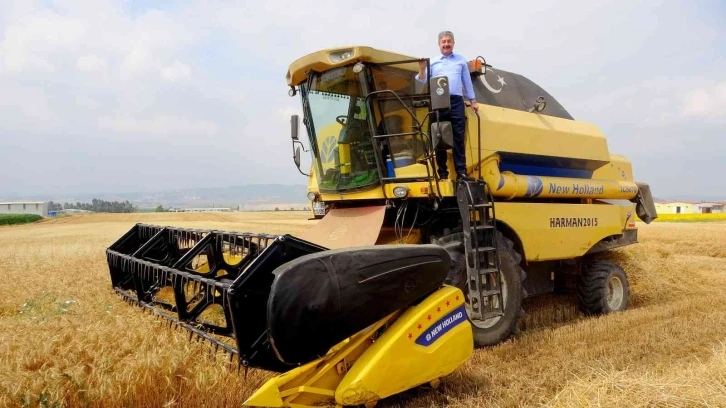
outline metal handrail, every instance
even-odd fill
[[[431,168],[434,168],[432,151],[433,147],[432,141],[428,134],[423,131],[421,123],[418,120],[415,115],[403,101],[397,93],[391,90],[372,91],[365,97],[364,102],[366,106],[369,106],[369,98],[374,95],[389,93],[393,95],[395,98],[403,107],[411,117],[415,124],[415,128],[419,130],[418,132],[412,132],[412,134],[421,134],[426,140],[425,158],[431,163]],[[441,194],[438,177],[432,176],[427,165],[427,176],[431,189],[433,190],[432,178],[436,180],[436,191],[439,198],[443,198]],[[384,198],[388,198],[385,191],[385,185],[388,178],[381,177]],[[394,137],[396,135],[375,135],[373,139],[378,139],[382,136]],[[380,155],[376,148],[376,156]]]

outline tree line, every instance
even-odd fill
[[[95,198],[89,203],[80,203],[82,202],[70,203],[67,202],[62,204],[51,201],[48,203],[48,211],[57,211],[65,209],[73,209],[97,212],[114,213],[130,213],[134,212],[138,209],[127,200],[122,202],[114,201],[108,201],[96,199]]]

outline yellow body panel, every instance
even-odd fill
[[[385,187],[387,198],[394,198],[393,189],[398,186],[404,186],[409,188],[409,197],[423,198],[431,196],[435,196],[438,190],[443,197],[453,197],[455,194],[455,189],[454,180],[441,180],[437,183],[436,181],[430,182],[414,182],[387,184]],[[328,193],[320,192],[320,200],[327,202],[335,201],[358,200],[383,199],[384,196],[380,186],[367,190],[355,192]]]
[[[613,154],[610,159],[610,163],[594,171],[592,178],[595,179],[601,179],[625,181],[633,181],[634,179],[631,161],[623,156]]]
[[[576,204],[554,203],[521,203],[499,202],[496,206],[497,222],[503,222],[514,230],[522,241],[524,256],[528,261],[538,261],[562,259],[570,259],[581,256],[601,240],[607,237],[623,233],[623,229],[634,228],[627,226],[635,221],[635,205],[628,202],[621,205],[613,204]]]
[[[244,402],[242,406],[269,407],[309,407],[316,406],[322,403],[333,403],[336,388],[346,375],[349,365],[354,363],[372,344],[375,332],[398,315],[394,313],[358,333],[333,347],[327,355],[277,376],[269,380]]]
[[[449,374],[470,357],[473,351],[472,331],[464,309],[464,295],[457,287],[445,286],[430,295],[419,304],[392,314],[332,348],[326,356],[277,376],[269,380],[244,402],[243,406],[286,407],[311,407],[323,404],[358,405],[374,403],[378,400],[425,383],[434,382]],[[377,331],[387,325],[382,335],[377,336]]]
[[[302,57],[292,63],[289,68],[286,76],[287,84],[292,86],[296,85],[305,80],[307,71],[311,69],[320,72],[328,70],[335,67],[347,65],[355,61],[388,62],[392,62],[415,59],[414,57],[382,50],[378,50],[367,46],[350,46],[321,50]],[[411,63],[411,69],[417,69],[417,63]],[[336,56],[342,57],[336,60]]]
[[[339,404],[348,405],[362,404],[392,395],[450,374],[471,356],[473,349],[472,331],[464,306],[464,296],[458,288],[446,286],[430,296],[420,304],[406,310],[400,318],[359,358],[339,385],[335,394],[336,400]]]
[[[480,104],[479,115],[481,122],[481,139],[482,158],[499,151],[505,152],[576,159],[590,161],[597,167],[608,162],[610,157],[606,138],[595,125],[586,122],[576,121],[540,114]],[[466,109],[467,121],[467,163],[475,166],[477,156],[479,124],[476,114],[470,109]]]

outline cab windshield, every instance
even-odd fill
[[[314,73],[301,88],[310,141],[315,154],[315,168],[320,191],[337,191],[366,188],[377,185],[380,180],[367,117],[367,110],[364,103],[365,96],[361,80],[362,74],[353,73],[352,67],[343,67],[320,73]]]

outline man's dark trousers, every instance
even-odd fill
[[[453,136],[453,157],[455,170],[457,174],[466,173],[466,166],[464,145],[465,123],[465,106],[463,96],[451,95],[450,100],[451,106],[449,110],[442,110],[439,115],[439,121],[450,121],[452,126]],[[447,156],[446,151],[437,151],[436,159],[437,161],[437,171],[440,177],[444,178],[448,176],[448,170],[446,163]]]

